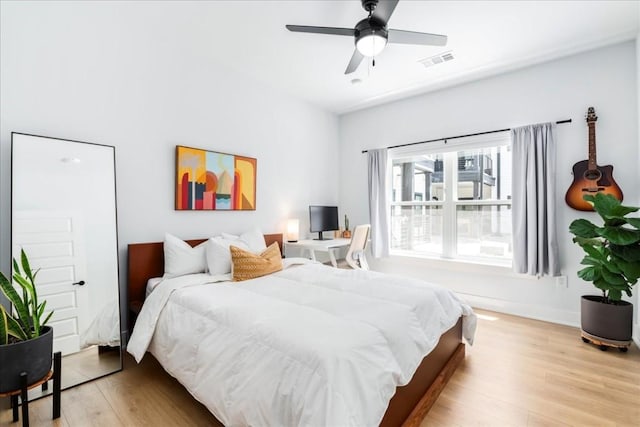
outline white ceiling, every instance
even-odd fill
[[[359,0],[313,1],[270,1],[219,1],[200,3],[181,4],[180,11],[198,15],[199,34],[212,41],[220,40],[210,52],[217,61],[239,72],[334,112],[341,113],[486,76],[566,55],[633,38],[638,34],[639,1],[429,1],[401,0],[389,22],[389,28],[444,34],[449,36],[447,47],[388,45],[376,60],[374,69],[363,62],[357,71],[350,75],[343,74],[354,48],[352,37],[296,33],[285,30],[285,24],[321,26],[352,27],[366,15]],[[456,59],[427,69],[418,60],[451,50]],[[351,83],[354,77],[363,80],[358,84]]]
[[[338,114],[449,86],[609,44],[634,39],[639,31],[640,1],[505,1],[434,1],[400,0],[389,22],[389,28],[448,35],[448,44],[444,47],[417,46],[389,44],[377,58],[375,68],[364,61],[354,74],[345,75],[344,71],[354,50],[353,37],[298,33],[286,31],[285,24],[320,26],[351,27],[366,16],[359,0],[237,0],[217,1],[62,2],[3,2],[3,10],[15,12],[21,26],[45,29],[52,43],[78,45],[89,59],[93,54],[108,64],[127,60],[132,64],[178,67],[204,70],[223,66],[248,82],[257,81]],[[455,60],[426,68],[418,61],[451,50]],[[88,37],[95,49],[87,51],[82,42]],[[114,46],[119,55],[109,56],[109,49]],[[353,79],[362,81],[353,85]]]

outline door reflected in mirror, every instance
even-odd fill
[[[46,309],[55,311],[49,323],[54,332],[53,351],[62,351],[62,388],[68,388],[122,369],[122,355],[120,343],[120,323],[115,180],[115,147],[18,133],[12,133],[12,253],[15,258],[24,249],[34,270],[39,269],[36,281],[39,298],[47,301]],[[48,390],[37,388],[30,391],[30,399],[52,392],[50,386]]]

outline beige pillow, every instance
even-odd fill
[[[232,264],[232,273],[233,281],[243,281],[259,277],[282,270],[282,259],[278,243],[276,241],[260,254],[255,254],[232,245],[231,244],[230,249]]]

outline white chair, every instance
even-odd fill
[[[353,232],[350,245],[345,258],[346,264],[353,269],[370,270],[365,256],[365,251],[369,240],[370,224],[357,225]]]

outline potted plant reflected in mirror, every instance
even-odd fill
[[[570,232],[574,235],[573,242],[578,244],[586,253],[580,264],[587,265],[576,274],[584,280],[590,282],[601,291],[602,295],[584,295],[581,300],[581,324],[583,341],[598,344],[601,350],[606,350],[610,346],[619,348],[623,352],[628,350],[632,337],[633,307],[631,303],[622,299],[624,293],[628,297],[632,297],[632,286],[636,284],[640,276],[640,218],[627,216],[640,210],[639,207],[623,206],[614,196],[599,193],[584,196],[584,200],[593,204],[595,212],[601,217],[599,226],[586,219],[577,219],[570,224]]]
[[[20,257],[20,265],[14,257],[13,262],[13,280],[15,287],[0,271],[0,286],[4,294],[12,304],[13,308],[9,310],[0,304],[0,393],[21,389],[20,376],[21,372],[27,372],[27,384],[32,384],[40,380],[47,375],[51,368],[52,360],[53,334],[52,328],[46,325],[54,312],[49,312],[45,318],[46,301],[39,302],[35,282],[37,272],[31,270],[26,253],[22,249]]]

